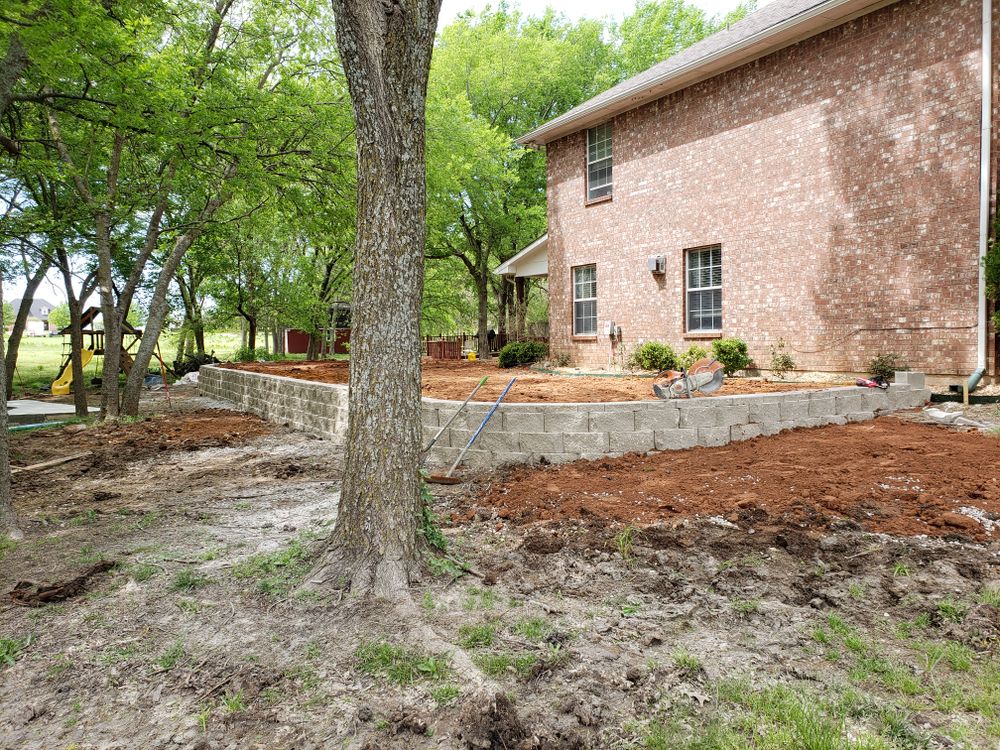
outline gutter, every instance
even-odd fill
[[[979,384],[987,369],[987,322],[985,259],[987,255],[990,224],[990,185],[992,118],[992,0],[982,0],[982,88],[980,190],[980,224],[978,270],[979,271],[977,317],[978,324],[977,347],[977,368],[969,377],[967,382],[968,392],[973,391]]]
[[[817,6],[765,28],[750,36],[733,43],[705,57],[698,58],[685,65],[659,75],[636,87],[629,88],[589,109],[580,109],[587,104],[580,105],[576,113],[572,110],[517,139],[517,143],[526,146],[532,145],[539,146],[561,136],[556,135],[546,139],[547,134],[610,109],[634,99],[640,98],[643,91],[647,93],[671,81],[709,66],[739,52],[759,45],[771,38],[815,19],[823,19],[836,25],[843,23],[851,16],[851,10],[841,16],[830,16],[830,12],[847,5],[859,6],[866,13],[897,0],[872,0],[862,3],[857,0],[828,0]],[[624,111],[641,106],[641,102],[628,106]],[[652,98],[659,98],[669,92],[655,94]],[[741,60],[734,65],[744,64],[750,60]],[[769,54],[774,49],[768,49],[760,54]],[[571,132],[582,129],[586,125],[580,125]],[[721,70],[710,73],[708,77],[718,74]]]

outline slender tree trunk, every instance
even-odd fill
[[[72,391],[76,416],[82,418],[89,416],[87,395],[84,383],[84,370],[82,362],[83,334],[81,317],[83,301],[89,293],[86,288],[89,284],[85,282],[78,298],[73,287],[73,277],[69,262],[69,257],[61,238],[56,241],[58,260],[66,291],[70,320],[71,353],[70,358],[73,377]]]
[[[246,316],[247,326],[247,348],[252,350],[256,349],[257,327],[257,321],[255,317],[251,316]]]
[[[206,354],[204,319],[199,308],[196,316],[192,322],[196,352],[201,355]]]
[[[0,532],[14,539],[22,538],[23,534],[20,530],[16,513],[13,506],[9,452],[9,439],[6,390],[6,381],[7,377],[3,354],[3,337],[0,335]],[[3,286],[2,276],[0,276],[0,331],[4,330],[5,323],[2,316]]]
[[[522,277],[516,277],[515,282],[515,335],[518,340],[524,340],[526,336],[526,287],[529,281]]]
[[[26,325],[35,293],[50,267],[50,263],[46,260],[41,260],[34,274],[27,275],[25,292],[22,298],[21,304],[15,317],[10,335],[7,341],[7,348],[5,356],[5,367],[8,374],[6,385],[6,396],[9,400],[13,394],[13,385],[12,381],[18,355],[19,347]]]
[[[420,320],[426,228],[425,151],[424,125],[427,81],[440,0],[333,0],[337,39],[351,95],[356,127],[358,171],[358,223],[353,298],[353,324],[349,384],[350,391],[346,462],[338,518],[313,585],[344,580],[354,592],[395,598],[407,587],[419,555],[417,530],[420,511]]]
[[[477,315],[478,353],[481,358],[489,355],[488,338],[489,323],[488,316],[488,308],[489,288],[487,279],[483,275],[478,275],[475,280],[476,285],[477,307]]]
[[[186,345],[188,334],[188,321],[186,318],[178,333],[178,338],[176,354],[176,362],[180,362],[183,361],[186,349]]]

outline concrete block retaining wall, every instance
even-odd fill
[[[920,373],[900,373],[895,384],[887,391],[847,387],[684,400],[598,403],[503,403],[464,460],[474,467],[547,460],[552,463],[621,455],[625,453],[683,449],[699,446],[721,446],[730,442],[777,434],[783,430],[862,421],[883,413],[920,406],[930,398]],[[347,386],[311,382],[287,377],[209,366],[200,369],[199,388],[203,394],[266,418],[343,443],[347,429]],[[471,402],[436,444],[429,462],[444,465],[453,461],[490,408],[491,404]],[[461,402],[423,398],[422,417],[425,445],[454,414]]]

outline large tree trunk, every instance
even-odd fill
[[[526,288],[529,280],[520,276],[515,279],[515,323],[514,327],[516,340],[525,340],[526,334]]]
[[[108,217],[103,212],[98,216],[97,229],[98,263],[97,267],[100,304],[104,333],[104,348],[101,393],[101,417],[115,420],[120,414],[119,389],[119,373],[121,366],[122,338],[122,328],[114,293],[110,242],[108,241],[110,229]]]
[[[247,348],[251,350],[256,350],[256,343],[258,326],[256,317],[247,315],[245,318],[247,322]]]
[[[8,375],[5,394],[8,399],[12,398],[13,392],[12,376],[14,372],[18,355],[19,347],[26,325],[34,295],[50,267],[50,262],[46,259],[42,259],[34,274],[26,274],[26,288],[20,306],[13,322],[12,329],[7,342],[7,348],[5,356],[5,368]]]
[[[353,324],[349,382],[350,394],[346,460],[338,518],[313,584],[346,582],[354,593],[394,597],[407,587],[419,555],[417,530],[420,513],[420,324],[425,236],[425,104],[427,80],[440,0],[333,0],[337,39],[351,95],[356,125],[358,172],[358,224],[353,296]]]
[[[3,354],[3,337],[0,335],[0,532],[12,538],[17,539],[24,536],[20,530],[17,517],[13,505],[9,456],[9,442],[6,387],[6,370]],[[4,330],[4,324],[2,312],[3,290],[2,276],[0,276],[0,331]]]

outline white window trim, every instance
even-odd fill
[[[684,254],[685,287],[684,314],[685,333],[690,334],[722,334],[722,328],[701,328],[695,329],[689,328],[690,302],[690,292],[696,292],[713,291],[717,290],[721,292],[723,288],[722,284],[705,286],[693,287],[689,285],[690,275],[690,258],[692,253],[700,253],[718,248],[720,252],[720,283],[722,261],[721,244],[685,249]],[[720,317],[724,314],[720,308]]]
[[[611,122],[607,122],[586,130],[586,168],[585,173],[587,201],[605,200],[609,198],[613,195],[614,179],[614,165],[613,152],[614,134]],[[607,126],[610,130],[609,139],[611,143],[611,153],[606,157],[595,159],[590,158],[591,135],[597,128]],[[595,189],[602,190],[607,188],[607,192],[601,195],[595,196],[591,194],[592,188],[590,184],[590,171],[591,165],[606,161],[609,162],[611,169],[611,181],[605,185],[602,185]]]
[[[597,287],[596,264],[585,264],[580,266],[574,266],[572,269],[572,308],[571,312],[572,318],[572,335],[575,337],[596,337],[597,333],[597,317],[596,313],[597,301]],[[576,303],[581,302],[590,302],[594,302],[595,307],[594,328],[593,332],[585,332],[581,333],[577,329],[578,318],[576,312]],[[587,268],[594,268],[594,296],[581,298],[577,297],[577,282],[576,275],[578,271]]]

